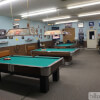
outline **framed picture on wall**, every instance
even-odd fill
[[[72,28],[72,23],[66,23],[65,26],[65,28]]]
[[[89,26],[94,26],[94,22],[89,22]]]
[[[83,22],[79,22],[78,25],[79,28],[83,28],[84,27],[84,23]]]
[[[9,36],[9,39],[13,39],[13,36]]]
[[[19,27],[19,23],[14,23],[13,26],[14,29],[18,29]]]
[[[7,33],[5,29],[0,29],[0,39],[7,39],[6,33],[7,35]]]

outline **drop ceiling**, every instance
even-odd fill
[[[37,21],[42,21],[42,19],[47,18],[61,16],[67,15],[71,15],[73,17],[70,19],[88,20],[91,20],[100,19],[100,15],[86,17],[78,18],[77,16],[78,14],[88,12],[95,11],[99,10],[100,12],[100,5],[93,6],[89,7],[74,9],[68,10],[67,8],[66,10],[66,5],[72,4],[75,3],[81,3],[83,0],[33,0],[29,0],[29,11],[32,12],[30,11],[35,11],[43,9],[52,8],[57,8],[61,10],[58,12],[49,14],[43,15],[38,16],[30,17],[30,20]],[[28,12],[27,5],[27,0],[17,0],[13,2],[13,7],[12,5],[13,11],[13,16],[17,18],[21,18],[20,15],[20,14]],[[0,6],[0,16],[6,16],[11,17],[10,6],[11,5],[8,4]],[[84,1],[88,2],[86,1],[91,1],[89,0],[84,0]]]

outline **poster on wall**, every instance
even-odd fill
[[[72,23],[67,23],[66,25],[65,23],[65,28],[72,28]]]
[[[18,29],[19,27],[19,23],[14,23],[13,26],[14,29]]]
[[[84,39],[84,35],[83,28],[80,28],[79,31],[79,41],[83,41]]]
[[[0,39],[7,39],[6,33],[7,34],[5,29],[0,29]]]
[[[34,27],[31,27],[30,30],[30,34],[37,35],[36,31]]]
[[[89,26],[92,27],[94,26],[94,22],[89,22]]]

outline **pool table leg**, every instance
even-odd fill
[[[40,92],[41,92],[45,93],[49,91],[49,76],[41,76],[40,79]]]
[[[1,71],[0,73],[0,82],[1,80]]]
[[[59,68],[57,68],[57,69],[53,74],[53,81],[58,81],[59,79]]]

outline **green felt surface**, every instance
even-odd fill
[[[74,43],[68,43],[66,44],[60,44],[55,46],[71,46],[76,44]]]
[[[41,51],[54,52],[68,52],[72,53],[76,51],[78,49],[76,48],[63,48],[59,49],[55,48],[46,48],[45,50],[41,49],[37,49],[32,51]]]
[[[8,57],[12,59],[10,60],[5,60],[2,58],[8,58],[6,57],[0,58],[0,63],[4,63],[18,65],[32,66],[41,67],[47,67],[51,64],[58,60],[59,60],[60,57],[51,57],[37,56],[33,57],[29,56],[11,56],[13,57],[9,56]]]

